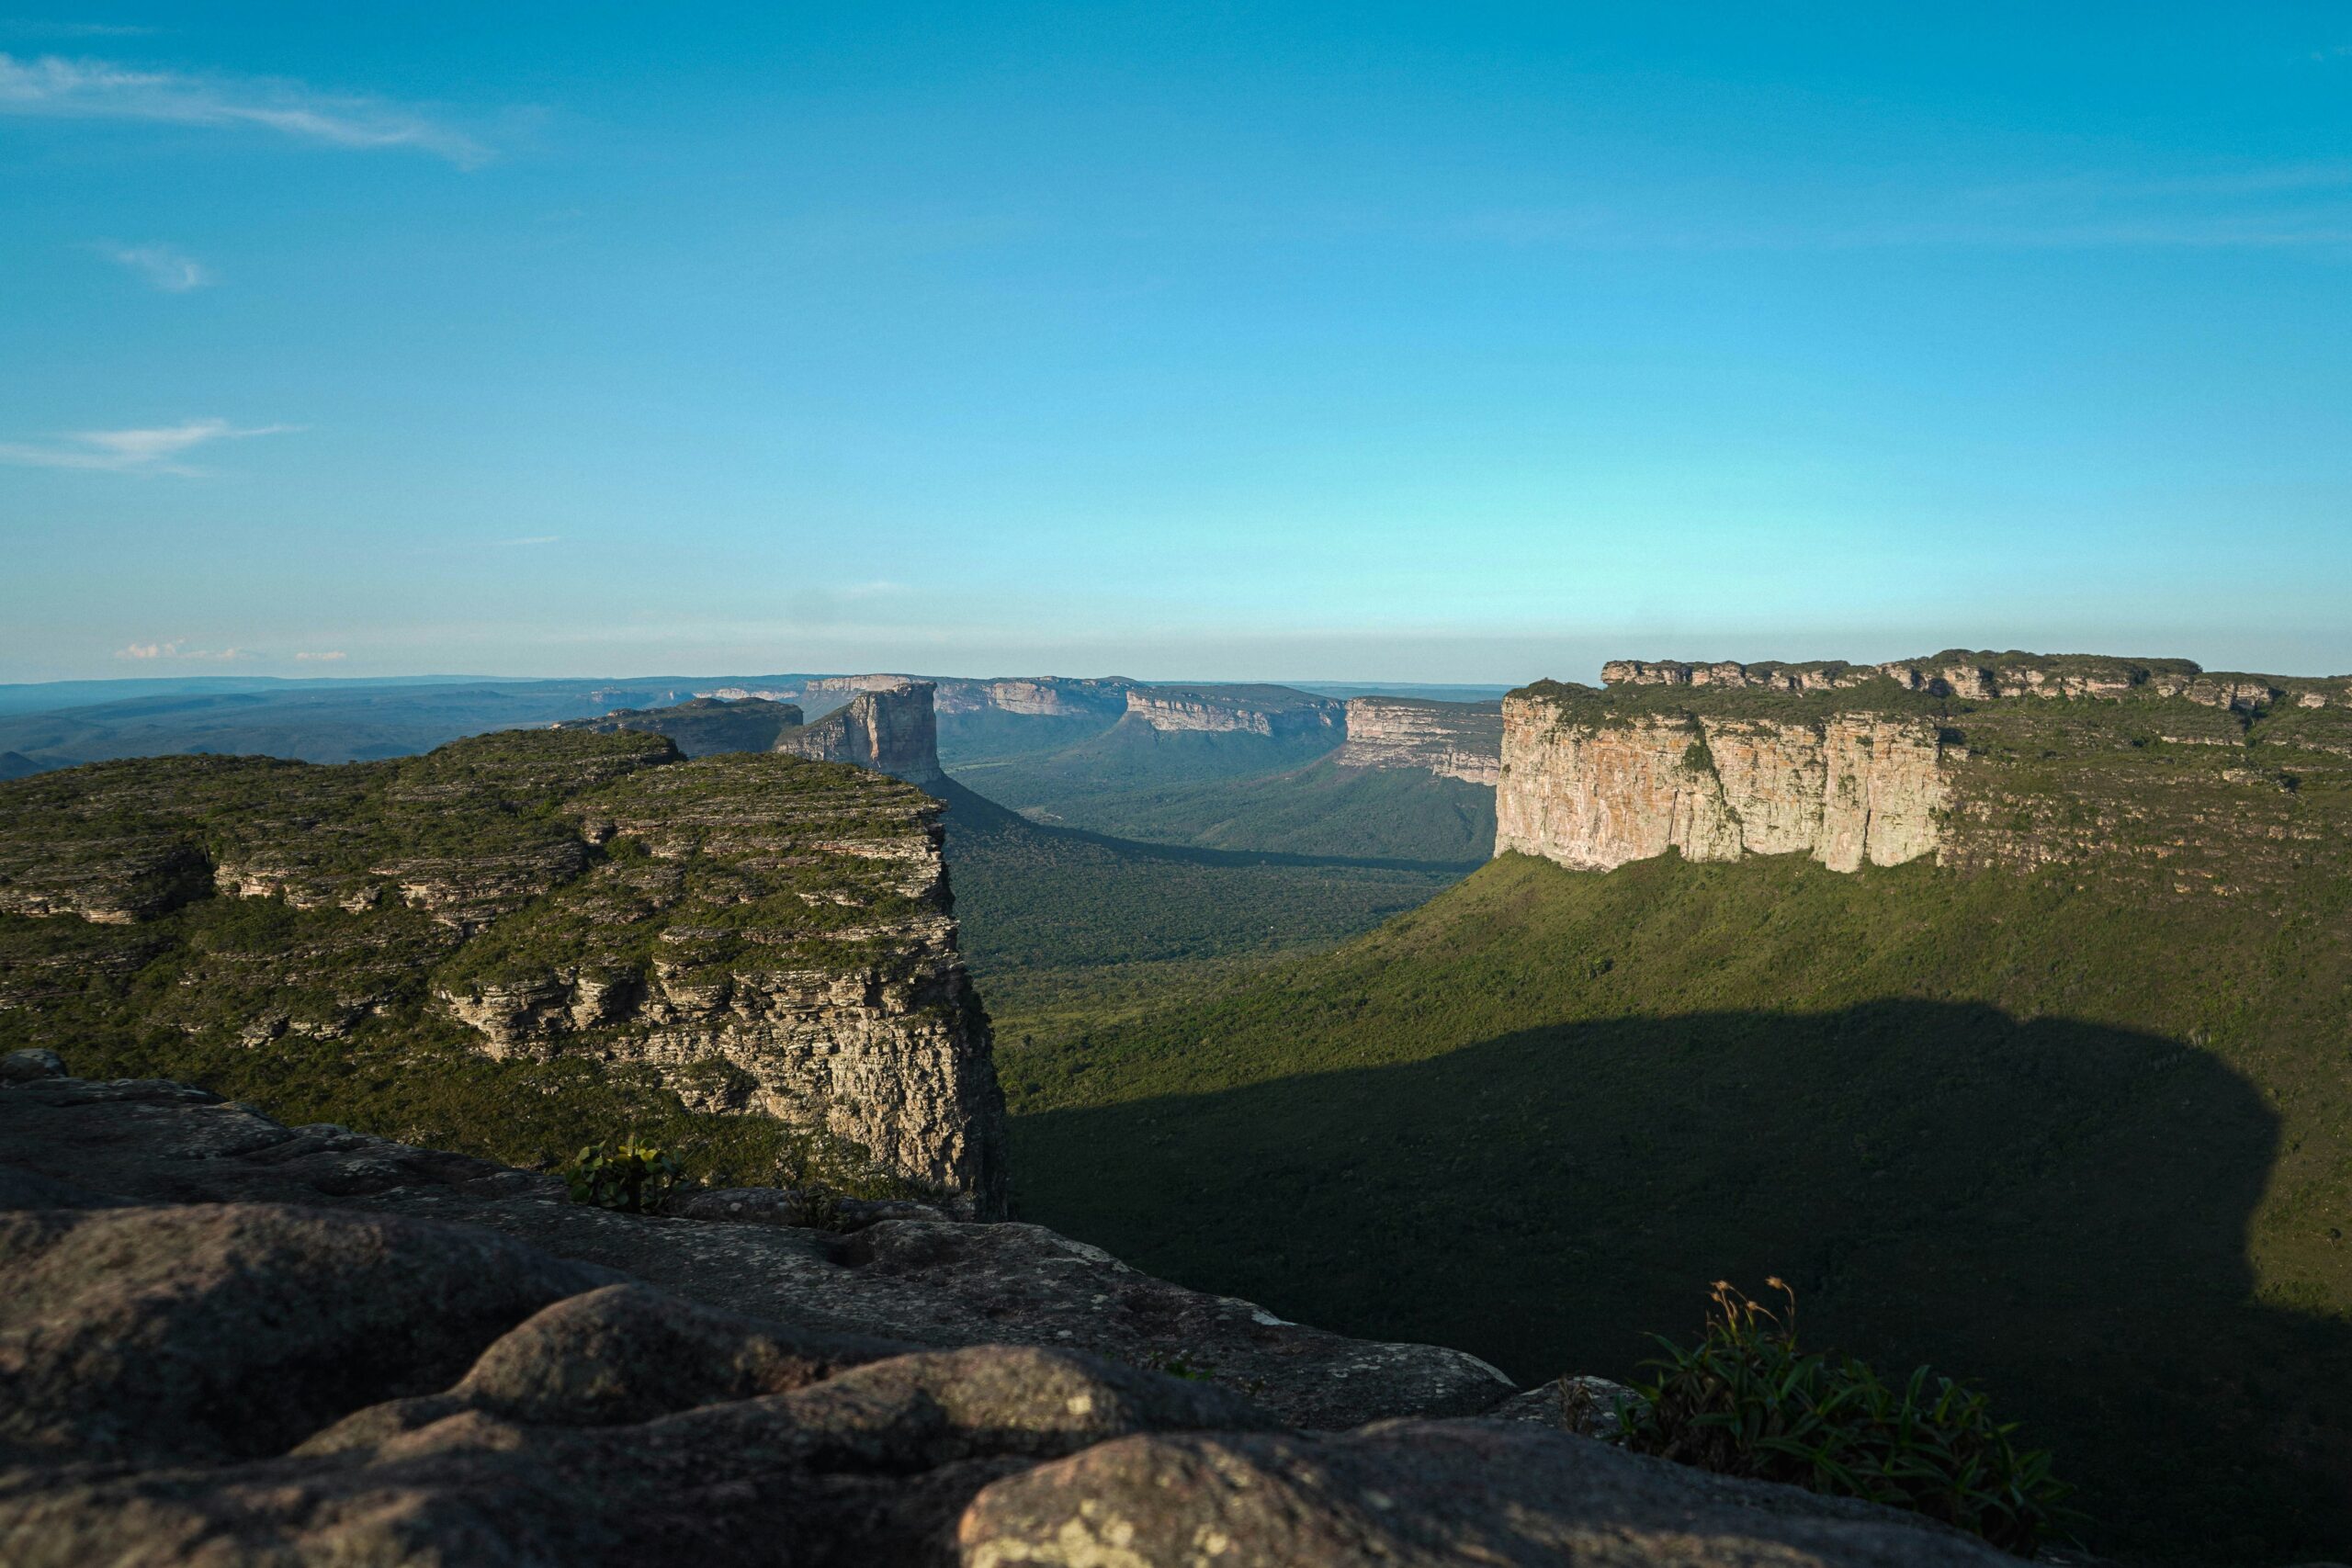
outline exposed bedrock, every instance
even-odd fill
[[[367,1564],[373,1568],[808,1564],[1111,1567],[1592,1562],[1645,1568],[1992,1564],[2015,1561],[1916,1517],[1775,1486],[1723,1480],[1519,1420],[1457,1418],[1498,1406],[1509,1384],[1474,1359],[1436,1348],[1354,1342],[1154,1280],[1035,1227],[887,1220],[854,1235],[607,1213],[556,1201],[547,1179],[319,1127],[290,1129],[176,1083],[85,1083],[12,1057],[0,1086],[0,1254],[14,1289],[0,1295],[0,1557],[16,1568],[113,1563]]]
[[[849,763],[884,773],[920,785],[937,784],[944,778],[938,760],[933,684],[926,682],[906,682],[861,693],[842,707],[810,725],[781,732],[773,748],[779,752],[817,760]]]
[[[1281,738],[1331,732],[1335,739],[1345,724],[1345,705],[1338,699],[1325,698],[1282,687],[1229,686],[1204,687],[1151,686],[1132,688],[1125,693],[1125,713],[1163,732],[1238,732]]]
[[[1502,719],[1499,709],[1492,705],[1447,703],[1384,696],[1359,696],[1346,701],[1344,720],[1347,740],[1332,761],[1348,767],[1418,770],[1491,787],[1499,782]]]
[[[1601,870],[1676,850],[1693,861],[1729,861],[1748,854],[1807,853],[1835,871],[1902,863],[1935,851],[1947,784],[1938,728],[1928,720],[1848,715],[1808,723],[1661,714],[1598,721],[1572,717],[1544,697],[1514,694],[1504,705],[1501,780],[1498,796],[1498,850],[1541,855],[1574,868]]]

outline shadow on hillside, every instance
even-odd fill
[[[2270,1173],[2278,1122],[2248,1083],[2201,1050],[2162,1038],[2056,1019],[2021,1021],[1992,1008],[1893,1001],[1817,1015],[1741,1013],[1612,1021],[1518,1032],[1425,1061],[1287,1079],[1233,1090],[1025,1116],[1013,1126],[1023,1214],[1107,1247],[1137,1266],[1337,1330],[1465,1347],[1529,1382],[1567,1370],[1626,1376],[1656,1330],[1684,1337],[1699,1325],[1705,1282],[1725,1276],[1755,1292],[1775,1272],[1798,1288],[1805,1340],[1860,1352],[1892,1375],[1923,1361],[1977,1381],[2081,1483],[2103,1548],[2136,1556],[2274,1562],[2340,1552],[2352,1529],[2352,1336],[2340,1322],[2254,1303],[2245,1225]]]

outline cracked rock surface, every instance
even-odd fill
[[[107,1563],[434,1568],[537,1564],[1087,1564],[1606,1563],[1973,1564],[1999,1559],[1971,1540],[1884,1510],[1699,1474],[1545,1427],[1554,1405],[1521,1413],[1498,1373],[1458,1351],[1350,1340],[1153,1279],[1039,1226],[879,1218],[847,1235],[761,1223],[616,1214],[564,1202],[549,1179],[322,1126],[289,1128],[194,1088],[163,1081],[84,1082],[23,1053],[0,1066],[0,1561],[19,1568]]]

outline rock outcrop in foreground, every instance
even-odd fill
[[[2307,780],[2337,779],[2352,751],[2352,680],[2207,674],[2188,661],[1956,652],[1881,665],[1611,661],[1602,689],[1544,682],[1506,697],[1496,846],[1594,871],[1674,852],[1693,862],[1803,852],[1838,872],[1924,859],[1962,868],[2088,863],[2174,892],[2254,893],[2277,881],[2312,829],[2283,808]]]
[[[1262,1565],[1497,1563],[1991,1565],[2013,1559],[1909,1517],[1772,1486],[1723,1481],[1536,1425],[1473,1417],[1509,1392],[1493,1370],[1451,1350],[1350,1341],[1139,1275],[1093,1250],[1030,1226],[889,1219],[852,1234],[605,1213],[562,1202],[548,1179],[322,1127],[288,1128],[182,1084],[83,1081],[26,1052],[0,1066],[0,1557],[16,1568],[77,1568],[84,1563],[667,1564]]]
[[[658,735],[537,730],[488,735],[401,761],[320,766],[257,759],[169,758],[95,765],[0,784],[0,1022],[17,1043],[69,1048],[93,1033],[125,1043],[180,1037],[196,1055],[232,1044],[269,1053],[444,1041],[457,1023],[478,1053],[653,1078],[697,1111],[752,1113],[845,1140],[883,1170],[997,1213],[1003,1203],[1002,1111],[986,1019],[957,949],[936,801],[878,773],[773,755],[727,754],[685,761]]]

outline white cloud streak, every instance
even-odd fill
[[[346,660],[347,654],[342,650],[312,651],[296,651],[293,657],[298,661],[333,662]]]
[[[0,443],[0,464],[85,470],[154,472],[193,477],[206,472],[176,461],[179,456],[207,443],[287,433],[303,428],[287,423],[239,428],[219,418],[190,421],[166,427],[70,433],[61,438],[63,444]]]
[[[156,288],[167,292],[185,292],[208,286],[215,280],[210,271],[199,262],[171,246],[161,243],[130,246],[107,243],[98,247],[102,254],[142,276]]]
[[[232,661],[258,657],[248,650],[233,648],[213,650],[190,648],[184,639],[176,639],[132,644],[116,651],[116,659],[136,661],[171,660],[189,660],[217,662]]]
[[[272,78],[238,78],[150,70],[107,61],[47,55],[28,60],[0,51],[0,115],[60,119],[111,119],[229,128],[260,128],[307,141],[350,149],[408,148],[437,155],[463,167],[478,166],[493,155],[485,145],[415,109],[368,96],[325,94],[299,82]]]

